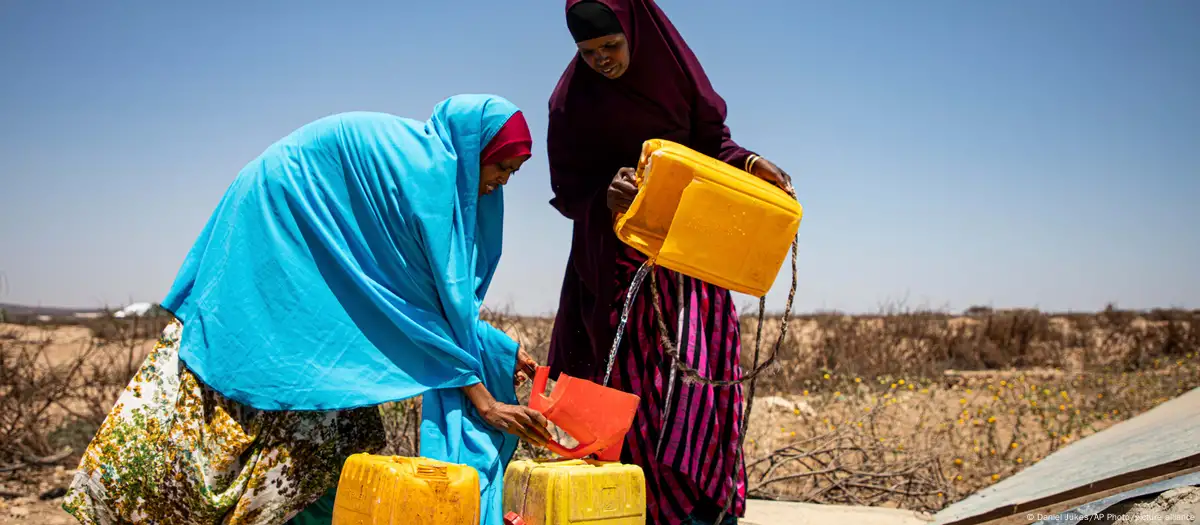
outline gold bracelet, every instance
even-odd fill
[[[746,172],[753,174],[753,168],[756,163],[761,157],[757,154],[753,154],[748,158]]]

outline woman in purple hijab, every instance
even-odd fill
[[[633,176],[643,141],[656,137],[680,143],[791,190],[790,177],[772,163],[733,142],[726,121],[726,104],[712,87],[701,65],[663,11],[651,0],[567,0],[567,25],[580,51],[563,74],[549,102],[548,152],[555,209],[574,222],[572,243],[553,332],[549,362],[554,372],[601,381],[629,283],[645,257],[618,240],[613,231],[614,213],[626,211],[636,193]],[[669,359],[661,345],[648,289],[636,296],[612,373],[611,385],[642,397],[636,421],[626,438],[622,461],[639,465],[646,471],[649,523],[713,523],[731,497],[730,524],[745,513],[745,475],[738,448],[743,399],[741,386],[719,387],[683,383],[669,373]],[[684,323],[679,345],[682,359],[710,379],[733,380],[741,377],[739,319],[728,290],[684,276]],[[659,267],[654,268],[665,319],[675,320],[679,310],[674,273]]]

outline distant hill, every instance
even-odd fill
[[[0,303],[0,310],[3,314],[0,318],[6,317],[10,320],[16,319],[43,318],[96,318],[111,313],[117,318],[151,316],[161,315],[163,311],[157,304],[140,302],[121,307],[111,308],[74,308],[54,306],[25,305],[9,303]]]
[[[73,316],[78,313],[104,313],[106,310],[102,308],[76,308],[43,306],[23,305],[7,303],[0,303],[0,309],[11,315],[45,315],[54,317],[69,316]]]

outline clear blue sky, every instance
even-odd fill
[[[975,304],[1085,310],[1113,301],[1124,307],[1200,306],[1200,2],[1191,0],[1119,1],[1108,0],[874,1],[844,2],[746,1],[660,0],[728,102],[734,139],[770,158],[794,175],[806,213],[801,229],[799,310],[871,311],[887,301],[959,309]],[[346,110],[378,110],[425,120],[436,101],[459,92],[495,92],[524,108],[535,135],[535,156],[509,185],[505,254],[488,302],[535,314],[555,310],[571,225],[552,210],[544,149],[547,98],[574,51],[558,1],[540,2],[166,2],[41,0],[0,3],[0,273],[0,302],[85,306],[161,300],[192,241],[236,172],[270,143],[311,119]],[[782,308],[788,274],[783,273],[769,298],[769,307]]]

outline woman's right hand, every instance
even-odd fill
[[[548,422],[542,414],[530,408],[524,406],[493,402],[480,412],[486,422],[496,428],[517,436],[526,441],[544,447],[551,437],[547,428]]]
[[[636,185],[636,170],[633,168],[621,168],[614,177],[610,185],[607,190],[607,205],[613,212],[622,213],[626,212],[631,205],[637,193],[638,189]]]
[[[500,430],[517,436],[522,439],[543,447],[551,437],[547,427],[548,423],[544,416],[538,412],[525,406],[505,404],[497,401],[485,387],[482,383],[476,383],[462,388],[463,393],[486,423]]]

